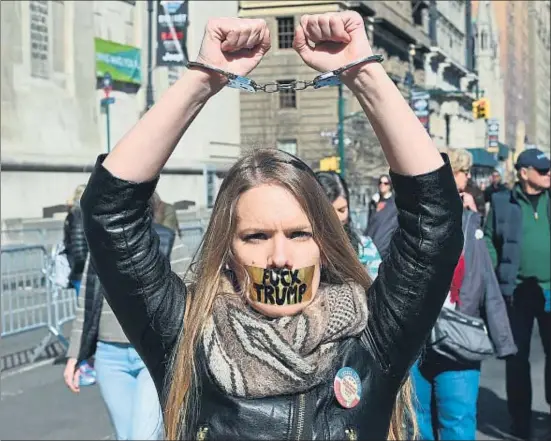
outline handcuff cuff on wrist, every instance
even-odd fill
[[[283,90],[303,90],[309,87],[316,89],[329,86],[338,86],[341,82],[339,75],[348,70],[361,64],[380,63],[385,59],[382,55],[376,54],[355,61],[335,70],[325,72],[317,76],[311,81],[296,80],[286,83],[272,83],[260,84],[249,78],[228,72],[213,66],[198,62],[187,62],[187,68],[198,68],[212,71],[224,76],[228,79],[228,83],[226,87],[234,88],[253,93],[260,91],[267,93],[279,92]]]

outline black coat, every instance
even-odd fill
[[[334,368],[316,387],[301,394],[276,396],[258,399],[246,399],[227,395],[214,384],[206,368],[202,350],[196,355],[200,386],[198,423],[189,429],[193,439],[200,430],[208,429],[207,439],[237,440],[284,439],[346,439],[351,430],[358,439],[386,439],[396,396],[412,364],[417,358],[436,320],[449,289],[452,276],[463,245],[461,225],[462,208],[450,166],[447,164],[434,172],[415,177],[392,175],[399,214],[399,229],[393,237],[388,256],[380,266],[379,275],[367,293],[369,316],[367,326],[360,336],[342,340],[339,356],[334,360]],[[182,327],[187,294],[185,283],[170,270],[170,265],[157,249],[157,237],[148,223],[147,204],[157,182],[132,183],[115,178],[102,166],[100,157],[82,199],[86,234],[91,245],[91,256],[106,292],[106,297],[129,339],[141,356],[151,373],[163,403],[168,364]],[[360,403],[352,409],[344,409],[338,404],[333,391],[333,376],[341,366],[350,366],[358,372],[363,388]]]

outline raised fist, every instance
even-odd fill
[[[258,65],[264,55],[270,48],[270,33],[265,21],[261,19],[217,18],[208,21],[197,61],[201,62],[238,75],[246,75]]]
[[[363,18],[356,12],[350,11],[335,13],[328,13],[316,15],[304,15],[295,31],[294,44],[295,49],[307,65],[321,72],[337,69],[359,59],[373,55],[372,50],[367,38]]]

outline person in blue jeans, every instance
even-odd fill
[[[455,271],[449,294],[443,307],[453,309],[473,317],[483,317],[498,358],[503,358],[513,355],[517,352],[507,314],[506,305],[501,294],[481,228],[481,216],[476,211],[476,205],[473,198],[465,192],[472,164],[472,155],[464,149],[454,149],[447,151],[458,189],[464,204],[462,224],[465,239],[463,251]],[[414,403],[421,439],[426,440],[475,440],[477,424],[477,403],[480,378],[480,362],[461,361],[453,360],[428,347],[411,370],[415,396]]]
[[[139,355],[128,341],[109,305],[103,298],[103,289],[100,284],[96,273],[88,258],[83,275],[80,300],[84,302],[84,307],[78,308],[69,343],[68,358],[64,374],[65,382],[71,391],[78,393],[81,387],[88,384],[82,382],[82,375],[81,360],[85,360],[93,356],[97,383],[106,406],[118,440],[140,439],[145,440],[156,440],[162,438],[162,414],[156,389],[150,374]]]
[[[96,360],[94,364],[96,380],[105,403],[118,440],[156,440],[162,438],[162,414],[156,390],[151,377],[141,358],[127,339],[109,305],[104,299],[102,287],[88,257],[83,275],[80,300],[84,302],[84,307],[78,308],[71,333],[69,348],[67,353],[68,359],[64,373],[64,379],[70,390],[76,393],[80,392],[80,387],[89,384],[83,381],[82,361],[94,356]]]
[[[69,287],[74,288],[78,300],[80,292],[81,281],[88,252],[88,245],[84,233],[84,229],[80,204],[80,199],[85,188],[85,185],[79,185],[75,189],[71,199],[67,201],[68,208],[68,212],[64,222],[64,228],[63,243],[65,252],[70,269],[69,280]],[[96,374],[94,369],[89,361],[86,359],[79,364],[80,374],[80,381],[82,386],[95,384],[96,378]]]
[[[476,407],[480,378],[480,369],[475,366],[472,368],[460,366],[442,365],[429,371],[425,363],[421,372],[418,363],[413,367],[411,372],[417,401],[416,405],[417,419],[422,440],[475,440],[477,421],[476,414]],[[434,421],[431,408],[433,401],[436,408],[436,421]]]
[[[78,308],[70,339],[67,364],[64,373],[65,382],[71,391],[78,393],[81,385],[82,369],[77,368],[81,361],[95,355],[96,378],[118,440],[157,440],[163,438],[163,421],[162,412],[156,388],[149,372],[143,361],[135,349],[129,342],[119,323],[104,296],[104,290],[88,255],[83,272],[81,292],[81,299],[84,303],[83,308]],[[170,259],[177,231],[156,223],[152,223],[159,238],[159,249],[166,258]]]

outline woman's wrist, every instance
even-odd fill
[[[378,94],[373,92],[380,91],[382,86],[393,84],[385,70],[380,63],[371,63],[353,68],[341,74],[341,79],[346,86],[356,95],[363,93],[370,92],[366,94],[368,99],[377,99]]]
[[[177,87],[180,86],[188,93],[192,91],[196,94],[198,98],[205,101],[215,95],[228,84],[228,78],[214,72],[208,72],[199,68],[188,68],[176,84]]]

